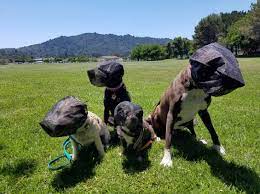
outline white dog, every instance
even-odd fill
[[[67,96],[56,103],[46,115],[44,119],[39,123],[44,130],[44,131],[52,137],[60,137],[69,136],[72,143],[73,149],[72,159],[74,160],[78,159],[79,151],[80,146],[88,145],[94,142],[99,154],[101,159],[104,155],[104,145],[102,144],[108,145],[110,138],[110,134],[107,127],[98,116],[91,112],[87,110],[87,105],[75,97],[73,96]]]
[[[88,112],[88,117],[83,125],[78,129],[77,129],[75,134],[70,135],[70,137],[72,144],[73,149],[72,160],[74,161],[78,159],[79,151],[80,146],[88,145],[92,143],[94,143],[98,151],[100,158],[104,158],[104,149],[103,143],[108,145],[108,143],[110,139],[110,134],[107,127],[103,121],[95,114],[89,111]],[[102,138],[104,142],[102,143],[101,138]]]

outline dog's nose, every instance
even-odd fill
[[[88,70],[87,73],[90,80],[94,79],[95,77],[95,71],[93,70]]]

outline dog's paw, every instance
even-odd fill
[[[207,141],[203,139],[201,139],[198,141],[204,145],[207,145]]]
[[[219,154],[224,155],[226,154],[226,152],[223,146],[221,145],[213,145],[213,147],[211,147],[219,153]]]
[[[161,138],[160,137],[156,137],[155,141],[157,142],[161,141]]]
[[[165,149],[164,152],[164,156],[161,162],[160,161],[160,165],[163,165],[165,167],[172,167],[172,162],[170,149]]]
[[[163,165],[165,167],[172,167],[172,159],[167,157],[163,157],[162,162],[161,160],[160,165]]]

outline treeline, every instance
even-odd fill
[[[22,55],[19,55],[10,57],[7,58],[3,57],[2,59],[0,56],[0,65],[4,65],[10,63],[32,63],[34,62],[33,57],[29,56]]]
[[[234,11],[230,13],[211,14],[201,20],[195,28],[193,37],[193,41],[182,37],[177,37],[164,46],[158,45],[140,45],[134,48],[131,53],[131,59],[136,60],[158,60],[170,58],[187,58],[197,49],[205,45],[209,44],[213,42],[218,42],[224,45],[230,49],[235,55],[248,56],[260,55],[260,2],[251,5],[251,9],[247,12],[242,12]]]
[[[175,38],[175,39],[169,42],[166,46],[160,45],[139,45],[132,50],[131,55],[131,59],[136,60],[147,60],[149,61],[166,59],[171,58],[187,58],[193,51],[193,46],[192,41],[186,38],[178,37]]]
[[[91,62],[96,62],[99,60],[95,57],[85,56],[67,57],[55,57],[43,58],[33,59],[33,57],[27,56],[13,56],[15,57],[4,58],[0,58],[0,65],[5,65],[9,63],[33,63],[38,62],[51,63],[70,63]]]
[[[86,56],[80,55],[82,56],[68,57],[56,57],[44,58],[43,62],[48,63],[64,63],[69,62],[71,63],[78,62],[76,63],[81,62],[96,62],[97,60],[97,58],[96,57],[92,57]]]

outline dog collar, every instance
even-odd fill
[[[133,146],[133,147],[135,150],[141,141],[143,137],[144,129],[142,129],[137,140]]]
[[[136,150],[138,151],[141,151],[148,147],[150,145],[156,140],[157,136],[156,135],[152,137],[140,148]],[[143,137],[144,131],[145,130],[144,127],[142,131],[141,131],[137,140],[133,147],[135,150],[141,142],[141,141]]]
[[[123,82],[121,82],[117,87],[113,88],[106,87],[107,90],[115,92],[116,91],[122,87],[123,86]]]
[[[77,144],[81,146],[83,145],[77,140],[77,139],[75,135],[77,133],[70,135],[69,138],[75,142]],[[88,127],[88,123],[87,120],[89,119],[86,119],[82,126],[76,130],[78,130],[83,128],[87,128]]]

